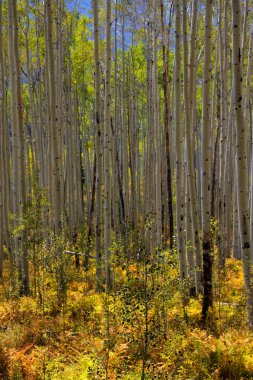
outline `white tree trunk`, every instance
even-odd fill
[[[106,65],[105,80],[105,90],[104,121],[104,241],[105,261],[106,281],[106,285],[109,290],[112,285],[111,281],[110,258],[111,234],[111,175],[110,171],[111,141],[111,126],[110,113],[111,91],[110,77],[111,73],[111,0],[107,0],[106,3]]]
[[[245,135],[246,124],[243,112],[243,101],[242,78],[241,47],[240,31],[241,31],[240,0],[232,0],[231,3],[232,8],[233,28],[233,63],[234,85],[234,109],[236,124],[237,142],[236,146],[237,182],[237,190],[239,222],[240,238],[241,244],[245,287],[247,294],[247,302],[248,320],[250,324],[253,324],[253,291],[251,265],[251,250],[252,250],[250,238],[250,221],[247,192],[247,159]]]
[[[183,282],[187,277],[187,267],[185,245],[185,200],[183,182],[183,134],[181,116],[181,0],[176,0],[175,5],[176,16],[175,33],[176,40],[175,47],[175,79],[174,77],[175,85],[175,114],[176,136],[176,209],[177,231],[177,236],[180,271],[180,277]]]
[[[213,300],[212,297],[212,265],[211,242],[211,226],[210,222],[211,214],[210,205],[211,197],[211,167],[210,144],[210,121],[211,99],[210,95],[211,75],[211,58],[212,36],[212,0],[205,0],[205,25],[204,48],[204,63],[203,84],[202,107],[202,162],[201,185],[201,197],[202,219],[202,235],[203,253],[203,288],[204,292],[203,296],[202,315],[204,322],[206,319],[208,310],[212,305]]]

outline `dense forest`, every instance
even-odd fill
[[[56,380],[95,379],[149,380],[154,379],[253,379],[253,110],[253,0],[93,0],[82,1],[58,0],[0,0],[0,340],[0,379]]]

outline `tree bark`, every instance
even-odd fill
[[[211,169],[210,146],[210,111],[211,107],[210,100],[211,70],[211,58],[212,36],[212,0],[205,0],[205,25],[204,48],[204,63],[203,84],[202,107],[202,164],[201,187],[202,224],[203,273],[203,292],[202,315],[203,322],[205,322],[207,318],[209,308],[211,308],[213,304],[212,285],[212,266],[211,237],[210,211]]]
[[[241,25],[240,4],[240,0],[231,0],[232,12],[232,17],[233,53],[233,59],[234,91],[234,101],[233,101],[236,125],[237,142],[236,147],[237,181],[237,191],[240,239],[242,254],[244,277],[244,283],[247,294],[247,304],[248,320],[251,325],[253,324],[253,290],[251,264],[251,250],[249,214],[247,191],[247,159],[245,135],[246,131],[245,132],[246,125],[243,110],[242,70],[241,53]]]

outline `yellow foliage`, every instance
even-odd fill
[[[49,276],[45,278],[44,314],[37,300],[29,297],[0,302],[0,369],[9,375],[10,379],[42,380],[44,375],[47,380],[93,380],[105,378],[106,370],[110,379],[132,380],[141,378],[142,362],[145,338],[145,323],[147,323],[148,344],[146,373],[149,380],[155,374],[159,380],[178,379],[236,379],[253,377],[253,336],[247,327],[244,301],[242,266],[237,260],[229,259],[226,267],[225,276],[216,283],[214,305],[210,321],[210,328],[205,330],[200,326],[201,306],[201,299],[190,299],[183,312],[180,291],[178,287],[178,272],[176,267],[172,265],[166,268],[166,275],[162,275],[158,272],[148,272],[148,282],[146,291],[143,280],[144,276],[142,262],[137,269],[136,263],[129,263],[128,269],[120,265],[115,267],[114,275],[117,279],[114,293],[95,293],[94,268],[85,275],[85,281],[72,270],[67,295],[67,303],[61,309],[56,302],[55,284]],[[148,307],[146,319],[145,312],[147,302]],[[109,320],[109,338],[107,326]]]

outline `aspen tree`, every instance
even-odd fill
[[[247,123],[248,118],[248,114],[250,113],[250,85],[252,69],[253,49],[253,25],[252,25],[248,55],[248,64],[247,69],[246,86],[245,101],[244,108],[245,116],[244,116]],[[251,151],[251,184],[250,188],[251,190],[250,194],[251,202],[250,218],[251,238],[251,242],[253,242],[253,149],[252,145],[253,143],[253,139],[251,135],[251,149],[248,151]],[[253,253],[251,253],[251,258],[253,262]],[[252,131],[252,126],[250,126],[250,127]]]
[[[248,61],[246,77],[246,86],[245,90],[244,107],[244,117],[246,118],[246,122],[249,116],[250,108],[250,100],[251,80],[252,69],[253,49],[253,23],[252,25],[250,37],[248,55]]]
[[[176,138],[176,184],[177,182],[176,191],[176,209],[177,231],[178,252],[179,256],[180,274],[181,281],[184,281],[187,277],[187,268],[185,246],[185,214],[184,216],[185,204],[183,182],[183,157],[182,153],[183,149],[183,138],[181,118],[181,1],[177,0],[175,3],[176,20],[175,25],[175,39],[176,37],[175,46],[175,79],[174,77],[175,84],[175,116]]]
[[[4,115],[5,109],[5,88],[4,84],[3,61],[3,37],[2,14],[2,0],[0,0],[0,109],[1,113],[0,128],[0,159],[5,167],[5,157],[4,153],[5,147],[4,145],[5,141],[4,131],[5,127],[5,120]],[[1,221],[0,232],[0,279],[2,278],[3,272],[3,251],[5,228],[5,224],[6,224],[4,208],[5,198],[5,192],[4,194],[5,186],[4,186],[6,179],[5,174],[6,174],[4,170],[2,170],[0,176],[0,217]]]
[[[35,15],[36,42],[36,68],[38,77],[37,79],[38,105],[38,127],[39,129],[38,134],[39,138],[38,145],[38,150],[37,155],[38,153],[39,167],[39,175],[40,183],[41,187],[45,187],[46,183],[46,179],[45,168],[47,164],[47,157],[44,157],[43,153],[45,148],[44,144],[45,140],[44,131],[44,122],[42,102],[42,80],[41,75],[42,77],[42,72],[40,60],[39,45],[39,40],[40,30],[38,12],[36,12]],[[36,6],[38,10],[37,0],[36,1]]]
[[[84,265],[86,271],[89,269],[89,254],[91,246],[92,231],[93,219],[94,208],[95,200],[96,180],[96,173],[97,169],[96,160],[96,156],[94,153],[93,173],[93,179],[91,185],[91,199],[90,208],[89,208],[87,213],[88,225],[87,244],[87,246]]]
[[[110,164],[111,142],[111,124],[110,113],[111,91],[111,82],[110,78],[111,72],[111,0],[106,0],[106,47],[105,78],[105,93],[104,97],[105,101],[104,108],[104,243],[105,261],[106,281],[106,285],[109,290],[112,285],[111,279],[110,258],[111,234],[111,186],[110,179],[111,181]]]
[[[154,89],[154,52],[152,48],[152,34],[154,26],[150,20],[147,26],[147,82],[146,80],[147,92],[147,132],[146,136],[147,140],[147,144],[146,175],[145,194],[147,194],[147,204],[146,215],[148,226],[146,237],[147,246],[150,250],[154,248],[156,240],[156,226],[155,222],[156,204],[156,174],[155,170],[156,166],[155,147],[155,132],[154,123],[155,119],[154,114],[154,91],[151,89]],[[150,19],[152,19],[152,2],[149,2],[147,10]]]
[[[219,50],[220,62],[220,94],[219,117],[220,132],[219,151],[219,189],[218,187],[219,199],[218,216],[219,222],[219,238],[218,242],[219,246],[219,259],[220,265],[224,268],[226,257],[230,254],[227,250],[228,244],[227,240],[229,233],[227,229],[228,213],[230,212],[229,207],[230,200],[228,196],[229,194],[229,188],[228,181],[226,181],[227,174],[226,170],[228,161],[227,160],[230,128],[229,123],[229,91],[228,87],[229,79],[229,58],[228,54],[229,52],[230,36],[228,32],[228,5],[226,1],[220,1],[219,8],[219,20],[218,27],[220,46]]]
[[[54,198],[53,175],[53,155],[52,130],[50,116],[51,112],[50,111],[50,82],[49,71],[50,73],[49,66],[49,51],[47,39],[47,33],[46,4],[44,2],[44,24],[45,46],[45,87],[44,91],[45,101],[45,113],[44,120],[40,120],[45,123],[45,148],[47,149],[48,155],[46,155],[46,164],[45,179],[45,183],[48,188],[48,198],[50,203],[50,207],[48,209],[48,213],[49,223],[50,227],[53,227],[54,219],[53,221],[54,207]],[[40,56],[39,49],[39,45],[37,55]],[[37,65],[38,63],[38,57],[37,59]],[[41,66],[38,67],[41,68]]]
[[[92,183],[91,164],[89,148],[89,136],[87,135],[84,139],[84,148],[85,168],[85,176],[86,192],[86,196],[87,216],[87,225],[89,222],[89,218],[91,206],[91,193]]]
[[[10,159],[8,149],[8,138],[9,132],[8,128],[7,111],[7,96],[5,81],[5,69],[3,49],[3,13],[2,0],[0,2],[0,115],[1,113],[0,122],[0,152],[1,168],[2,168],[0,177],[1,185],[1,211],[0,215],[1,221],[1,233],[0,260],[3,260],[3,247],[4,243],[8,250],[10,262],[10,271],[12,276],[14,269],[14,261],[12,251],[10,245],[10,237],[8,225],[9,225],[8,219],[8,215],[10,211],[9,207],[10,203],[10,191],[9,187],[10,179],[10,170],[9,163]]]
[[[135,174],[135,193],[134,200],[135,210],[134,221],[136,228],[137,226],[138,217],[139,213],[139,209],[141,204],[141,200],[139,188],[139,131],[138,110],[138,106],[139,100],[137,88],[136,84],[135,75],[133,77],[133,118],[134,128],[133,141],[135,148],[134,156]]]
[[[226,206],[225,193],[225,174],[224,170],[225,166],[225,158],[227,139],[227,123],[228,125],[227,116],[227,103],[226,99],[227,91],[227,55],[225,39],[226,39],[227,25],[227,20],[224,19],[224,37],[223,34],[222,24],[223,18],[223,12],[222,1],[220,0],[219,9],[219,21],[218,25],[219,35],[220,61],[220,99],[218,99],[219,103],[217,112],[219,119],[218,121],[219,125],[219,133],[220,137],[219,146],[219,187],[218,191],[219,195],[219,205],[218,209],[219,227],[219,237],[218,241],[219,249],[219,263],[222,269],[225,267],[225,221],[225,210]]]
[[[64,171],[63,162],[63,145],[64,117],[64,113],[63,82],[63,56],[64,52],[63,41],[63,18],[64,0],[57,0],[56,3],[57,8],[56,23],[56,48],[55,57],[56,65],[55,63],[56,77],[56,89],[57,107],[56,111],[57,123],[58,144],[59,158],[58,157],[59,164],[60,188],[63,189],[64,176],[63,175]],[[60,199],[62,206],[64,202],[63,195],[63,190],[60,193],[61,199]]]
[[[101,250],[102,220],[102,169],[102,157],[101,138],[102,134],[101,121],[101,105],[100,82],[100,71],[99,48],[99,40],[98,17],[98,0],[93,0],[94,28],[94,51],[95,73],[95,140],[95,147],[97,163],[96,191],[96,219],[95,228],[96,250],[96,269],[97,285],[97,289],[100,290],[101,286],[101,259],[102,255]]]
[[[14,222],[14,227],[17,227],[18,221],[25,206],[26,198],[25,158],[23,115],[22,84],[20,63],[19,54],[18,30],[17,7],[15,0],[8,0],[8,42],[9,56],[11,75],[11,105],[12,137],[13,141],[12,154],[13,178],[13,200]],[[29,295],[29,272],[27,251],[23,245],[22,234],[19,239],[19,244],[16,240],[16,246],[14,247],[22,252],[22,258],[17,257],[18,268],[20,284],[20,295]]]
[[[219,72],[218,68],[219,64],[219,54],[217,54],[216,53],[214,75],[211,108],[211,121],[210,144],[209,142],[210,149],[211,161],[211,200],[210,211],[212,219],[218,218],[218,215],[220,204],[218,206],[219,199],[219,195],[217,183],[219,179],[219,168],[220,170],[219,161],[219,153],[221,128],[220,107],[220,93],[221,93],[220,89]],[[216,45],[216,49],[217,53],[219,52],[219,38],[217,38]],[[218,246],[220,246],[219,241],[220,237],[218,233]]]
[[[49,98],[49,126],[51,135],[50,135],[53,159],[52,171],[48,176],[52,176],[53,192],[54,218],[54,230],[57,234],[61,228],[62,206],[62,192],[60,176],[61,164],[61,156],[59,146],[59,131],[58,127],[59,123],[58,118],[57,82],[55,70],[53,42],[53,9],[51,0],[45,0],[45,17],[46,45],[48,54],[48,81],[49,79],[48,87],[50,95]]]
[[[137,224],[137,201],[136,197],[137,193],[137,182],[136,173],[137,175],[136,158],[137,154],[138,136],[136,138],[138,125],[137,126],[135,115],[136,117],[136,101],[137,103],[136,95],[136,91],[134,81],[134,74],[129,74],[133,76],[129,81],[130,84],[129,89],[129,96],[132,92],[132,102],[129,98],[129,103],[131,111],[129,113],[129,131],[130,143],[129,143],[131,162],[130,160],[131,180],[131,218],[132,228],[136,230]]]
[[[191,34],[190,39],[190,69],[188,73],[188,58],[187,35],[187,2],[183,0],[183,40],[184,62],[184,97],[185,119],[185,127],[187,167],[187,181],[186,185],[188,190],[189,205],[191,209],[191,218],[192,224],[188,225],[188,227],[193,229],[194,241],[190,244],[194,244],[195,252],[195,256],[189,258],[193,265],[194,264],[196,269],[195,274],[196,279],[195,284],[195,289],[191,289],[192,294],[199,292],[201,287],[201,258],[199,234],[199,218],[197,204],[196,183],[195,179],[193,150],[192,149],[193,145],[192,141],[193,121],[193,117],[194,75],[195,60],[196,52],[195,54],[196,46],[196,29],[197,13],[198,1],[194,0],[192,6]],[[192,236],[192,232],[190,232],[188,236]],[[194,255],[194,252],[189,254]]]
[[[134,91],[136,99],[134,109],[134,121],[136,126],[135,131],[135,140],[134,142],[136,146],[136,199],[136,203],[137,211],[136,209],[137,214],[137,218],[136,223],[139,224],[141,219],[142,207],[141,186],[141,158],[140,145],[141,141],[139,137],[141,127],[141,123],[138,118],[139,114],[139,104],[140,100],[138,96],[138,92],[136,87],[136,82],[134,79]]]
[[[247,34],[248,24],[249,2],[250,1],[246,0],[244,2],[244,8],[242,24],[242,32],[241,53],[241,60],[240,58],[242,69],[242,76],[244,77],[246,67],[245,60],[246,54],[247,40],[248,32]],[[250,138],[251,134],[250,125],[245,119],[246,125],[246,139],[245,137],[247,151],[250,152]],[[247,167],[248,175],[250,171],[251,157],[249,153],[247,156]],[[249,192],[250,178],[249,174],[247,177],[247,192]],[[246,80],[245,97],[245,101],[246,99],[247,87],[247,82]],[[244,106],[244,115],[246,111],[245,107]],[[243,91],[244,93],[244,89],[243,87]],[[250,52],[250,47],[249,50]]]
[[[219,154],[221,127],[220,112],[220,93],[218,77],[218,54],[216,55],[215,70],[214,79],[213,83],[213,87],[211,113],[211,125],[210,148],[210,154],[212,155],[211,176],[211,201],[210,210],[211,218],[214,219],[218,217],[217,212],[218,214],[221,204],[218,205],[219,199],[219,195],[217,187],[217,176],[219,180],[219,171],[220,167],[218,158]],[[220,235],[218,235],[218,245],[221,249],[220,239]],[[216,119],[218,119],[218,124],[216,128]],[[217,51],[219,44],[217,38]],[[220,255],[219,257],[219,261],[221,264]]]
[[[156,160],[155,164],[156,182],[156,243],[158,247],[161,247],[162,239],[162,211],[161,188],[161,151],[160,130],[159,125],[160,125],[158,104],[157,79],[157,19],[156,10],[158,1],[154,0],[153,11],[153,63],[153,96],[154,118],[154,126],[155,140]]]
[[[239,224],[238,215],[238,209],[237,192],[238,194],[237,184],[238,182],[237,177],[236,162],[234,162],[235,176],[233,186],[233,234],[232,245],[233,257],[237,259],[241,259],[242,254],[241,250],[240,241]],[[235,141],[235,139],[232,140]]]
[[[230,99],[225,103],[227,118],[226,126],[227,126],[226,138],[225,153],[225,162],[223,174],[225,178],[227,176],[228,180],[224,182],[224,230],[226,247],[224,247],[225,253],[225,257],[230,257],[231,237],[231,214],[232,192],[232,154],[232,123],[233,109],[232,105],[233,101],[233,86],[231,83],[231,87],[229,90],[227,80],[225,80],[224,89],[224,96]],[[228,32],[228,1],[226,0],[224,3],[224,66],[227,78],[229,73],[228,56],[230,39],[230,35]]]
[[[251,85],[252,65],[253,53],[253,25],[252,23],[250,36],[249,40],[248,59],[246,74],[246,79],[244,99],[244,115],[246,126],[246,142],[248,154],[247,155],[247,164],[249,173],[248,182],[248,188],[250,199],[251,201],[253,194],[252,186],[253,182],[253,178],[252,175],[253,171],[252,166],[252,156],[253,152],[252,147],[252,127],[251,122],[252,120],[251,103],[250,99]],[[252,226],[253,219],[252,212],[250,212],[251,224]],[[251,228],[252,231],[251,242],[253,237],[253,228]],[[251,202],[251,211],[253,210],[252,201]],[[243,39],[243,45],[246,38],[246,35]],[[247,14],[245,14],[245,18],[247,19]],[[244,25],[245,29],[246,22],[245,20]],[[253,252],[252,254],[252,261],[253,259]],[[245,6],[246,8],[246,3]],[[251,170],[251,175],[250,173]]]
[[[115,7],[114,33],[114,127],[113,122],[111,123],[112,135],[112,196],[112,200],[113,222],[113,226],[115,233],[116,239],[118,238],[120,225],[119,212],[119,195],[117,166],[117,149],[119,126],[118,103],[118,40],[117,36],[118,32],[118,4],[117,0],[116,0]]]
[[[122,9],[121,24],[122,42],[121,40],[122,46],[122,140],[123,150],[122,148],[123,153],[122,162],[123,163],[122,178],[124,197],[125,221],[128,222],[129,216],[129,177],[128,170],[129,162],[128,155],[127,134],[126,111],[126,79],[125,56],[125,22],[124,9]]]
[[[232,216],[231,210],[233,202],[232,193],[233,184],[232,167],[232,159],[233,155],[232,152],[233,148],[232,143],[232,127],[233,105],[233,86],[230,91],[230,105],[228,117],[228,122],[227,126],[228,130],[227,135],[226,154],[225,163],[225,168],[224,172],[227,176],[227,180],[225,184],[224,194],[225,210],[225,220],[226,242],[226,247],[224,247],[225,251],[225,257],[230,257],[231,245],[231,214]]]
[[[168,200],[169,220],[169,233],[170,247],[172,250],[173,246],[174,224],[173,210],[172,187],[171,159],[170,156],[170,136],[169,132],[170,124],[169,96],[169,88],[168,65],[168,51],[166,50],[166,46],[169,51],[168,43],[166,44],[165,26],[164,13],[164,9],[163,0],[161,0],[160,6],[161,8],[161,16],[162,38],[162,43],[163,65],[163,81],[164,103],[164,119],[165,141],[166,161],[167,179],[166,177],[167,185]]]
[[[146,80],[147,102],[147,123],[146,130],[147,128],[146,137],[145,162],[145,172],[144,176],[145,180],[144,188],[145,200],[145,216],[147,221],[152,208],[151,202],[152,198],[152,174],[151,163],[152,165],[151,156],[151,136],[152,132],[151,127],[152,129],[151,122],[152,118],[151,117],[152,114],[151,109],[151,93],[150,88],[152,88],[151,67],[152,69],[151,56],[151,51],[150,44],[151,46],[150,29],[150,24],[148,24],[147,29],[146,54],[146,62],[147,60],[146,68]],[[149,249],[152,245],[151,242],[151,226],[148,226],[146,237],[146,244]]]
[[[136,224],[136,176],[136,147],[134,142],[135,138],[134,139],[135,133],[135,126],[134,111],[135,97],[134,86],[132,78],[132,72],[131,67],[133,64],[132,58],[129,53],[128,76],[128,135],[129,157],[130,179],[131,179],[130,206],[129,208],[130,212],[130,216],[131,228],[135,230]]]
[[[192,220],[190,199],[190,193],[188,181],[186,181],[185,186],[186,187],[185,192],[185,200],[186,210],[185,214],[186,224],[186,248],[187,264],[189,283],[189,295],[193,297],[195,297],[197,293],[196,290],[196,268],[195,259],[194,255],[195,251],[193,235]],[[187,170],[186,166],[185,168],[185,172]]]
[[[16,101],[15,97],[16,81],[16,77],[14,63],[13,40],[13,18],[12,1],[10,0],[8,2],[8,49],[10,65],[10,78],[11,100],[11,113],[12,135],[12,178],[13,176],[12,184],[13,204],[14,222],[14,226],[16,226],[18,222],[17,218],[19,213],[20,195],[20,190],[18,178],[18,173],[20,173],[20,169],[18,157],[18,148],[19,132],[17,124]]]
[[[35,96],[32,84],[32,80],[31,63],[29,48],[29,32],[30,28],[29,9],[29,3],[27,0],[26,5],[26,25],[24,33],[25,35],[25,42],[26,58],[27,76],[27,80],[29,96],[30,115],[31,125],[32,126],[31,131],[31,138],[32,160],[33,172],[37,178],[39,175],[40,168],[39,155],[39,129],[37,123],[36,111],[35,100]]]
[[[245,139],[246,133],[246,125],[243,110],[242,72],[241,51],[241,25],[240,4],[240,0],[231,0],[232,12],[232,26],[233,45],[232,58],[234,82],[234,97],[233,101],[236,125],[236,151],[237,185],[238,213],[240,237],[240,242],[242,251],[242,255],[245,287],[247,294],[247,304],[248,320],[250,324],[253,324],[253,291],[251,265],[251,250],[249,214],[247,191],[247,164],[246,143]]]
[[[74,114],[73,119],[75,135],[75,160],[74,160],[77,172],[77,181],[76,188],[77,196],[76,194],[77,200],[76,198],[77,208],[77,225],[79,228],[83,225],[84,221],[84,207],[83,192],[82,169],[82,158],[81,139],[79,127],[78,110],[78,106],[77,101],[78,103],[77,95],[77,91],[75,88],[74,92],[73,101],[73,112]],[[102,157],[102,152],[100,153],[101,157]]]
[[[150,40],[151,44],[150,49],[150,65],[148,75],[151,77],[149,78],[150,88],[147,89],[150,93],[149,112],[148,116],[149,120],[149,132],[147,135],[147,143],[149,147],[148,159],[149,181],[147,185],[149,188],[149,205],[148,214],[150,218],[149,233],[150,237],[149,238],[150,248],[154,248],[155,244],[156,232],[155,218],[156,206],[156,185],[155,168],[156,164],[155,159],[155,145],[154,112],[154,93],[152,90],[154,87],[153,79],[154,80],[153,74],[154,58],[152,47],[152,30],[153,26],[150,22]]]
[[[24,155],[25,157],[24,127],[23,102],[22,95],[22,85],[21,70],[19,52],[19,45],[18,30],[19,32],[18,24],[17,5],[16,0],[12,0],[13,25],[13,39],[14,57],[15,67],[16,83],[17,87],[15,93],[16,91],[16,108],[18,124],[19,132],[19,154],[18,158],[21,162],[20,163],[21,174],[20,172],[20,188],[21,194],[20,192],[21,197],[20,201],[24,206],[26,199],[26,187],[25,166],[25,162]]]
[[[78,185],[77,178],[77,171],[79,166],[76,161],[76,150],[77,152],[75,127],[73,113],[72,80],[71,75],[72,69],[72,65],[70,49],[68,47],[68,75],[67,79],[68,87],[68,91],[66,97],[66,117],[68,121],[66,124],[66,179],[65,179],[67,186],[68,212],[69,237],[73,244],[75,244],[77,229],[77,214],[78,206],[76,198],[76,189]],[[78,259],[76,256],[76,266],[79,267]],[[63,103],[61,107],[63,107]]]
[[[208,309],[213,305],[212,288],[212,261],[211,242],[210,205],[211,175],[210,141],[210,113],[211,105],[210,101],[211,69],[211,58],[212,36],[212,0],[205,0],[205,23],[204,46],[204,67],[203,76],[202,109],[202,162],[201,185],[201,197],[202,219],[202,234],[203,262],[203,293],[202,316],[203,320],[206,321]]]

